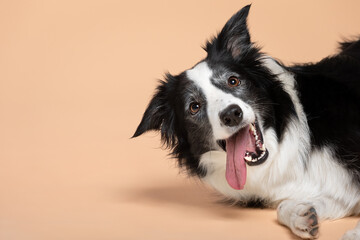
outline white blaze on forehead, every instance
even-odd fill
[[[213,131],[214,137],[217,140],[221,139],[225,139],[229,137],[234,134],[234,128],[230,128],[222,124],[219,117],[219,113],[223,110],[228,106],[234,104],[239,105],[243,112],[243,121],[244,125],[250,124],[255,121],[255,116],[250,106],[238,98],[229,93],[227,93],[218,88],[210,82],[213,75],[213,71],[209,67],[207,63],[204,61],[198,64],[193,68],[186,71],[187,77],[197,85],[201,90],[205,96],[208,117]],[[222,80],[227,82],[227,79]]]
[[[205,62],[201,62],[191,69],[186,71],[187,77],[191,80],[193,81],[200,87],[204,86],[208,84],[211,84],[210,79],[211,78],[213,74],[212,70],[208,67],[208,64],[204,61]]]

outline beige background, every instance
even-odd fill
[[[191,66],[206,55],[200,46],[220,29],[229,17],[250,1],[193,1],[110,1],[106,0],[90,1],[0,1],[0,240],[69,240],[162,239],[166,240],[294,239],[289,231],[276,223],[276,211],[240,209],[219,204],[217,195],[195,180],[186,178],[160,148],[158,135],[151,134],[129,141],[156,86],[156,81],[167,70],[175,74]],[[359,0],[335,0],[307,1],[253,0],[249,23],[253,39],[263,46],[265,51],[287,63],[319,60],[323,56],[334,52],[340,38],[360,34]],[[322,224],[320,239],[337,239],[347,230],[355,226],[357,217]]]

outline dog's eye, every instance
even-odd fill
[[[237,77],[233,76],[231,76],[230,78],[229,76],[228,82],[228,86],[233,87],[239,86],[240,85],[240,81]]]
[[[194,114],[196,114],[200,109],[200,104],[196,102],[192,102],[194,103],[191,103],[189,108],[191,113]]]

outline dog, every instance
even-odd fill
[[[276,208],[279,223],[289,227],[294,234],[305,239],[313,239],[319,237],[319,222],[325,219],[336,219],[360,213],[360,38],[340,43],[339,52],[335,55],[327,57],[317,63],[288,66],[261,52],[260,48],[251,41],[247,25],[247,18],[250,8],[249,4],[231,17],[217,36],[208,41],[204,47],[208,55],[193,67],[177,75],[166,74],[165,79],[160,82],[133,137],[136,137],[150,130],[160,131],[162,142],[169,148],[181,167],[211,186],[227,198],[245,206],[259,206]],[[343,239],[360,239],[360,226],[344,234]]]

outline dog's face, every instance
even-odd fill
[[[256,47],[251,43],[246,21],[250,6],[242,9],[229,20],[217,37],[206,44],[207,57],[192,68],[176,76],[168,74],[165,81],[160,82],[157,91],[144,114],[143,118],[134,135],[136,137],[149,130],[160,130],[162,139],[182,165],[186,166],[190,173],[195,173],[201,176],[207,171],[199,166],[199,160],[203,154],[212,151],[227,151],[227,161],[226,176],[229,183],[233,188],[240,189],[244,186],[246,173],[243,165],[259,165],[267,159],[268,153],[262,132],[271,127],[277,132],[281,132],[282,124],[274,118],[275,112],[281,115],[283,109],[271,103],[282,98],[290,98],[287,94],[276,90],[282,86],[263,64],[262,55]]]

